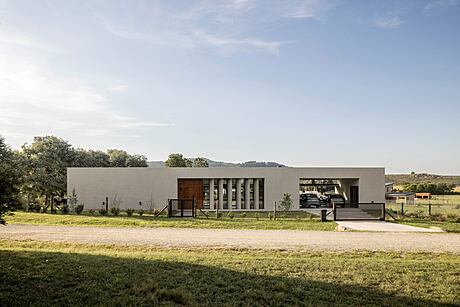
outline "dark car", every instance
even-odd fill
[[[333,202],[334,203],[341,206],[345,204],[345,199],[343,195],[339,194],[327,194],[328,199],[327,202],[329,206],[332,206]]]
[[[321,203],[319,198],[317,194],[309,193],[305,193],[307,194],[301,194],[300,197],[300,207],[303,208],[310,208],[312,207],[317,208],[321,206]]]

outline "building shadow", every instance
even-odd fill
[[[449,306],[435,301],[416,299],[385,292],[373,287],[365,287],[342,283],[331,283],[309,279],[280,276],[270,276],[252,271],[244,272],[244,261],[241,271],[220,268],[207,265],[167,261],[112,257],[88,254],[26,251],[0,251],[1,262],[0,269],[0,306],[27,306],[34,305],[45,306],[58,305],[62,306],[101,305],[117,306],[136,305],[156,306],[161,305],[210,306],[396,306]]]

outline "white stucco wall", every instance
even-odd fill
[[[99,209],[106,196],[111,200],[115,195],[122,200],[120,209],[131,208],[138,209],[139,200],[144,204],[144,210],[152,197],[155,208],[162,208],[166,205],[169,198],[177,198],[177,178],[264,178],[265,182],[264,193],[265,210],[272,210],[274,202],[280,200],[285,192],[290,193],[294,202],[294,209],[298,209],[299,201],[299,178],[350,179],[343,182],[359,183],[359,202],[385,202],[385,185],[384,168],[294,168],[286,167],[284,168],[151,168],[67,168],[67,182],[68,196],[74,188],[80,202],[84,203],[86,209]]]

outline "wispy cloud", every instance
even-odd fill
[[[150,21],[144,25],[125,23],[114,17],[98,15],[97,17],[105,29],[112,34],[125,39],[141,41],[151,44],[191,49],[206,48],[214,48],[222,55],[230,55],[240,52],[246,53],[261,52],[278,55],[282,46],[287,43],[283,40],[265,40],[259,30],[288,18],[319,18],[335,6],[335,1],[329,0],[295,0],[291,1],[271,0],[264,1],[258,0],[223,0],[219,1],[200,1],[180,10],[176,6],[172,9],[155,3],[155,9],[151,9],[154,13],[146,18]]]
[[[209,34],[198,30],[193,32],[196,38],[208,45],[216,47],[221,49],[224,54],[231,54],[237,51],[245,51],[249,52],[254,49],[264,50],[265,51],[277,55],[279,54],[279,48],[286,42],[274,41],[267,41],[256,39],[251,38],[237,39],[233,38],[217,37]]]
[[[305,0],[301,1],[295,1],[287,4],[285,12],[282,16],[289,18],[318,18],[323,16],[327,12],[336,6],[336,2],[328,0]]]
[[[428,3],[424,8],[424,12],[427,14],[431,13],[433,11],[446,8],[451,7],[458,5],[459,1],[457,0],[436,0]]]
[[[0,54],[0,118],[1,128],[0,133],[4,135],[21,138],[28,136],[41,134],[82,135],[119,135],[128,129],[171,126],[170,123],[140,121],[120,114],[115,110],[111,102],[112,96],[122,93],[127,89],[127,85],[117,85],[106,87],[90,85],[80,78],[56,76],[48,67],[45,55],[41,51],[38,57],[29,52],[27,56],[22,56],[20,50],[34,48],[46,49],[46,45],[32,38],[12,32],[2,31],[0,35],[0,45],[6,46]]]
[[[398,27],[404,23],[406,22],[403,20],[398,16],[387,16],[385,17],[380,17],[374,20],[374,25],[379,28],[386,29],[394,28]]]
[[[19,46],[23,47],[40,49],[49,50],[50,48],[46,45],[26,35],[13,31],[5,29],[0,25],[0,44],[6,44]]]

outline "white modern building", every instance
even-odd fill
[[[274,202],[279,202],[284,193],[289,193],[293,200],[293,210],[299,209],[299,193],[311,190],[320,185],[332,187],[335,192],[343,195],[348,203],[385,203],[385,183],[384,168],[303,168],[281,167],[279,168],[124,168],[67,168],[67,182],[68,196],[75,192],[79,202],[84,204],[85,209],[99,209],[105,199],[109,199],[110,204],[115,202],[120,209],[132,208],[137,209],[161,209],[167,205],[169,199],[195,199],[196,207],[207,210],[264,211],[273,210]]]

